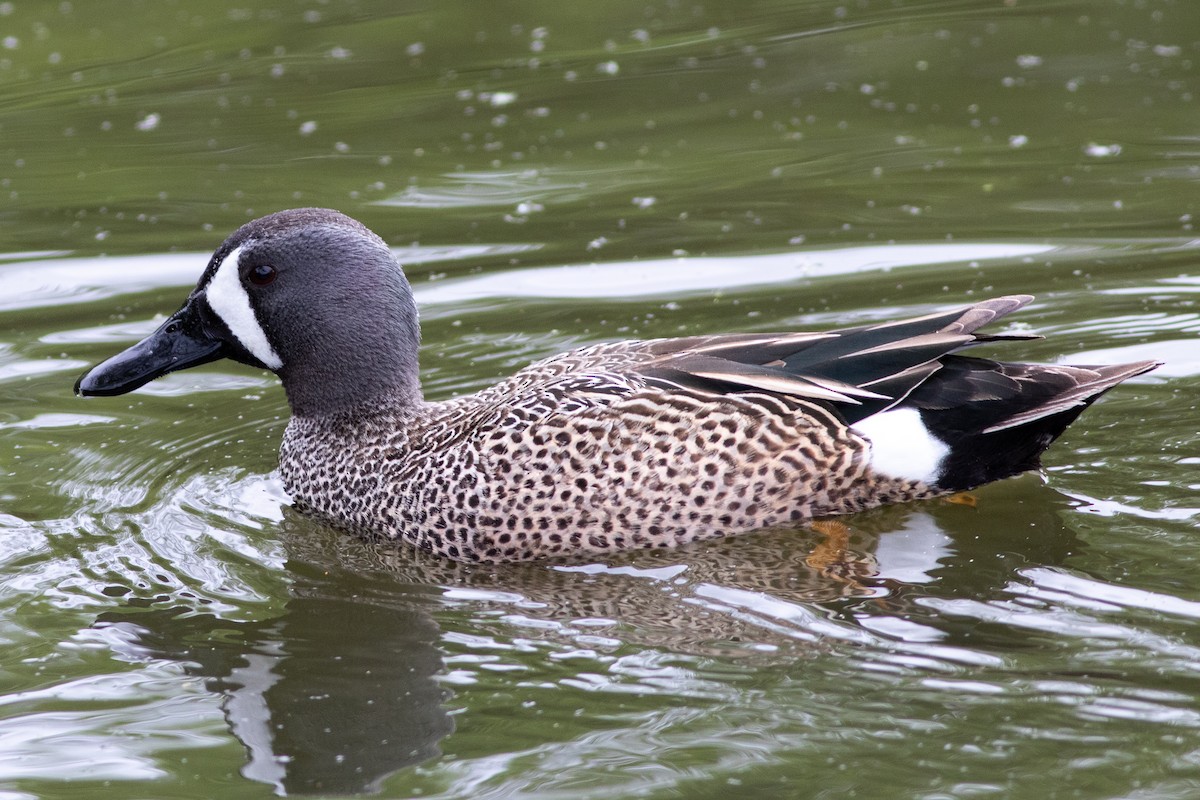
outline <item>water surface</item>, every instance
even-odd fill
[[[582,6],[529,0],[518,3],[129,4],[0,3],[0,473],[0,798],[188,798],[374,792],[387,797],[1193,797],[1200,787],[1200,553],[1196,532],[1197,292],[1195,77],[1200,9],[1176,2],[612,2]],[[432,400],[480,389],[537,357],[611,338],[823,328],[932,312],[996,294],[1030,292],[1039,300],[997,328],[1046,336],[994,349],[1006,359],[1089,364],[1159,357],[1165,367],[1114,390],[1048,452],[1045,471],[978,490],[975,506],[935,501],[846,517],[843,528],[767,532],[665,552],[501,569],[457,566],[405,549],[365,544],[296,515],[273,474],[287,403],[271,375],[225,363],[166,377],[127,397],[82,401],[69,390],[82,369],[145,334],[177,307],[221,238],[250,217],[306,203],[336,207],[372,225],[406,263],[423,315],[422,379]]]

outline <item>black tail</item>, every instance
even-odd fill
[[[959,491],[1040,467],[1040,454],[1099,396],[1125,379],[1154,369],[1159,363],[1151,361],[1100,367],[1056,366],[1004,363],[962,356],[948,356],[941,359],[942,368],[915,389],[902,405],[917,408],[928,430],[951,448],[939,467],[938,487],[951,491]]]

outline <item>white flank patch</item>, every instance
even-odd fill
[[[873,415],[853,425],[852,429],[869,440],[871,445],[870,462],[872,469],[887,476],[933,483],[937,476],[940,463],[950,449],[948,445],[932,435],[922,422],[919,411],[912,408],[900,408]]]
[[[232,250],[220,264],[205,290],[205,295],[210,306],[248,352],[272,370],[278,370],[282,365],[282,361],[271,345],[251,306],[249,298],[239,279],[238,264],[241,247]]]

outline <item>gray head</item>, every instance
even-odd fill
[[[420,397],[417,357],[419,330],[417,310],[406,277],[384,242],[360,223],[333,210],[309,208],[284,211],[252,221],[236,231],[219,247],[183,307],[145,340],[92,369],[81,378],[75,389],[84,395],[110,395],[128,392],[163,374],[224,357],[274,371],[281,379],[295,415],[319,415],[382,402],[419,403]]]

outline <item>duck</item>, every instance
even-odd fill
[[[1033,301],[1031,295],[1009,295],[907,319],[812,332],[733,333],[599,343],[546,358],[475,394],[432,402],[422,396],[418,359],[420,332],[417,304],[403,270],[384,240],[358,221],[332,209],[302,208],[276,212],[244,224],[220,245],[182,306],[146,338],[85,372],[74,387],[79,396],[123,395],[162,375],[224,358],[278,375],[292,412],[280,444],[279,476],[298,511],[367,539],[400,542],[459,561],[495,563],[547,558],[593,557],[634,549],[661,548],[754,530],[803,526],[816,519],[959,493],[1039,467],[1042,453],[1086,407],[1118,383],[1160,366],[1155,360],[1104,366],[1040,365],[1002,362],[959,353],[976,345],[1039,337],[1019,332],[985,334],[976,331]]]

